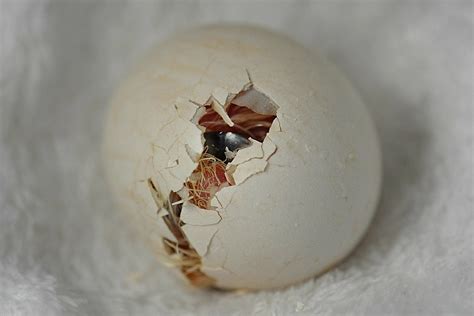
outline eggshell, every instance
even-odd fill
[[[179,190],[196,165],[196,158],[203,149],[202,131],[192,120],[200,106],[211,99],[222,107],[228,98],[234,96],[250,84],[256,89],[247,95],[248,100],[263,95],[278,107],[275,121],[263,143],[253,141],[251,147],[239,151],[234,161],[236,185],[223,188],[217,192],[211,203],[214,208],[208,216],[203,215],[204,210],[186,206],[183,230],[201,257],[201,271],[214,280],[214,286],[232,289],[262,289],[286,286],[315,276],[341,261],[355,247],[368,227],[375,210],[381,185],[381,158],[375,129],[367,110],[350,84],[333,65],[284,36],[260,28],[244,26],[215,25],[179,33],[155,49],[121,86],[113,99],[107,119],[103,152],[111,190],[121,208],[130,214],[130,222],[145,239],[160,230],[163,236],[170,236],[157,210],[165,201],[170,190]],[[155,237],[150,241],[156,251],[163,253],[163,245]],[[152,193],[147,182],[151,180],[161,194]]]

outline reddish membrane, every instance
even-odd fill
[[[231,177],[226,172],[226,166],[224,162],[208,154],[203,154],[200,159],[198,167],[193,172],[185,184],[189,192],[190,202],[203,209],[210,209],[210,201],[216,192],[223,187],[233,185],[234,183]]]
[[[206,128],[205,132],[230,132],[242,135],[247,138],[252,138],[262,143],[271,126],[277,116],[257,113],[246,107],[236,105],[231,103],[225,110],[234,124],[232,127],[227,124],[217,112],[213,110],[211,106],[206,106],[206,111],[198,121],[199,125]],[[185,184],[186,188],[188,189],[190,202],[203,209],[209,209],[211,200],[216,192],[223,187],[234,185],[233,178],[226,172],[226,162],[206,153],[206,148],[200,158],[198,167],[193,172]]]
[[[270,115],[257,113],[246,107],[236,105],[232,103],[225,109],[235,126],[229,126],[218,113],[213,110],[210,106],[206,106],[206,111],[202,117],[198,121],[199,125],[205,127],[207,132],[231,132],[239,134],[248,138],[252,138],[262,143],[271,126],[276,116],[274,115]]]

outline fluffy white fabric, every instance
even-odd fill
[[[202,315],[427,314],[473,314],[473,199],[473,5],[471,1],[306,1],[295,2],[241,1],[17,1],[1,0],[0,117],[0,315],[58,315],[67,314]],[[190,289],[157,264],[152,254],[137,240],[131,238],[124,222],[111,207],[98,161],[102,117],[108,97],[127,70],[148,48],[178,28],[216,21],[246,22],[266,26],[288,34],[310,47],[319,49],[342,68],[353,81],[372,111],[380,134],[384,157],[384,192],[379,210],[365,240],[343,264],[321,277],[284,290],[244,294],[209,292]]]

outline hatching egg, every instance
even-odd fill
[[[376,132],[368,111],[351,85],[332,64],[287,37],[264,29],[247,26],[214,25],[186,31],[172,37],[157,47],[131,74],[119,88],[110,105],[104,135],[103,155],[111,191],[121,209],[130,215],[130,224],[143,240],[147,241],[160,260],[193,285],[226,289],[264,289],[282,287],[319,275],[345,258],[357,244],[367,229],[375,210],[381,185],[381,159]]]

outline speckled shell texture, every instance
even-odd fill
[[[119,89],[112,102],[105,131],[104,156],[111,189],[122,209],[130,214],[131,223],[143,237],[151,242],[154,251],[162,254],[161,236],[169,236],[169,232],[156,213],[157,209],[146,183],[147,178],[153,178],[160,188],[166,191],[183,182],[195,166],[183,155],[185,144],[198,150],[202,144],[200,135],[188,119],[193,111],[185,104],[192,100],[202,105],[216,90],[237,93],[249,82],[249,74],[255,88],[270,98],[278,107],[276,124],[268,135],[276,149],[263,171],[250,175],[242,184],[222,189],[220,193],[225,205],[217,210],[221,219],[210,224],[193,226],[188,239],[199,248],[202,259],[202,271],[216,280],[216,286],[223,288],[265,289],[286,286],[317,275],[339,262],[357,245],[367,229],[377,204],[381,182],[381,159],[375,128],[366,108],[348,81],[329,63],[288,38],[263,29],[251,27],[215,25],[181,33],[162,44],[138,67]],[[180,160],[173,177],[160,175],[175,167],[174,158]]]

